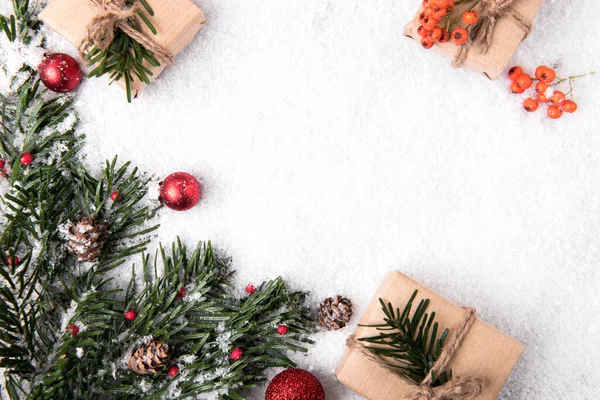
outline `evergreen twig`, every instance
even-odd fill
[[[374,336],[359,338],[358,340],[367,343],[367,348],[376,355],[383,357],[387,365],[403,377],[417,384],[423,381],[428,374],[439,357],[449,332],[446,328],[438,338],[438,324],[435,320],[435,312],[427,313],[427,309],[430,303],[430,299],[421,299],[412,316],[411,313],[418,290],[416,289],[402,311],[398,308],[394,309],[391,303],[386,304],[383,300],[379,299],[385,318],[382,324],[360,326],[376,328],[382,332]],[[451,379],[451,371],[445,371],[438,376],[433,377],[434,386],[440,385]]]

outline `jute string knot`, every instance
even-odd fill
[[[498,20],[504,17],[512,17],[518,26],[524,33],[524,40],[532,30],[531,23],[527,22],[512,6],[518,0],[482,0],[479,6],[480,19],[469,28],[469,39],[466,44],[460,47],[453,62],[453,66],[461,66],[467,59],[468,53],[471,48],[478,48],[480,54],[485,54],[488,50],[492,43],[493,34]]]
[[[433,384],[434,377],[438,376],[445,370],[469,332],[473,324],[477,319],[475,310],[471,308],[466,308],[465,318],[457,330],[446,343],[438,359],[425,379],[419,385],[413,382],[405,379],[406,383],[412,387],[412,390],[404,400],[470,400],[474,399],[482,393],[484,382],[480,377],[455,377],[443,385],[434,387]],[[363,355],[380,366],[396,374],[393,368],[389,366],[383,358],[373,353],[352,335],[347,341],[347,346],[358,351]]]
[[[84,57],[90,46],[94,46],[104,50],[108,49],[115,37],[116,30],[120,28],[125,34],[139,43],[148,50],[152,52],[155,58],[164,63],[170,64],[173,63],[173,54],[162,46],[151,39],[143,33],[133,28],[131,24],[131,19],[136,17],[141,8],[140,4],[137,0],[132,3],[125,0],[89,0],[94,6],[100,10],[100,13],[93,18],[88,25],[86,36],[82,41],[79,47],[80,56]]]

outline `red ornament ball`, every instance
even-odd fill
[[[68,326],[67,326],[66,330],[69,331],[70,329],[71,333],[71,336],[75,336],[79,333],[79,329],[76,325],[72,324]]]
[[[250,295],[252,295],[256,290],[255,286],[251,284],[248,284],[245,289],[246,293]]]
[[[117,191],[113,191],[110,196],[112,201],[117,202],[121,201],[123,198],[123,196]]]
[[[34,158],[32,154],[25,152],[27,153],[23,153],[20,158],[20,163],[25,166],[29,165],[33,162]]]
[[[72,91],[78,87],[82,78],[82,71],[77,61],[72,57],[63,53],[46,54],[38,66],[39,77],[47,88],[55,92],[63,93]]]
[[[137,312],[134,310],[129,310],[124,314],[124,318],[128,321],[133,321],[137,316]]]
[[[241,359],[243,355],[243,350],[239,348],[234,348],[231,354],[231,358],[236,361]]]
[[[322,385],[318,379],[308,371],[300,369],[290,368],[280,373],[273,378],[266,391],[265,400],[325,400],[325,393]]]
[[[279,325],[277,329],[277,333],[282,336],[288,333],[289,329],[286,325]]]
[[[160,183],[159,200],[160,201],[169,208],[176,211],[182,211],[189,210],[197,204],[201,197],[201,187],[198,181],[191,175],[185,172],[176,172],[169,175]]]
[[[175,377],[179,372],[179,368],[176,366],[170,366],[168,370],[168,375],[171,377]]]

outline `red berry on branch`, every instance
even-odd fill
[[[31,164],[33,162],[34,158],[32,154],[25,152],[27,153],[23,153],[20,158],[20,163],[25,166],[27,166]]]
[[[0,169],[3,169],[5,166],[5,161],[4,161],[0,159]]]
[[[527,74],[524,73],[517,77],[517,78],[515,82],[522,88],[525,90],[529,89],[532,86],[533,82],[531,77]]]
[[[60,93],[69,92],[77,88],[81,82],[82,74],[81,69],[77,61],[72,57],[63,53],[55,53],[44,56],[38,67],[40,78],[46,87],[51,90]]]
[[[509,69],[508,76],[510,80],[514,82],[523,72],[522,68],[519,66],[513,66],[513,67]]]
[[[562,91],[558,91],[558,89],[556,92],[555,90],[550,98],[551,103],[557,106],[561,104],[565,99],[565,95]]]
[[[474,11],[468,11],[463,14],[462,17],[463,22],[468,25],[474,24],[478,21],[479,17],[479,16],[478,12],[473,10]]]
[[[75,336],[79,333],[79,329],[76,325],[72,324],[68,326],[67,326],[66,330],[69,331],[71,331],[71,336]]]
[[[191,175],[185,172],[176,172],[169,175],[160,183],[159,196],[159,201],[160,201],[169,208],[176,211],[182,211],[189,210],[197,204],[201,197],[201,187],[199,182]]]
[[[528,98],[524,100],[523,105],[524,109],[529,112],[533,112],[537,110],[539,105],[538,101],[532,98]]]
[[[545,93],[538,93],[536,96],[537,100],[540,102],[546,103],[550,101],[549,100]]]
[[[461,45],[465,43],[468,39],[468,34],[465,28],[460,27],[455,29],[454,29],[451,36],[452,37],[452,41],[457,45]]]
[[[126,312],[125,311],[124,318],[128,321],[133,321],[137,316],[137,312],[134,310],[130,310]]]
[[[446,7],[441,7],[437,6],[433,8],[433,12],[432,15],[435,19],[440,20],[447,15],[448,11]]]
[[[449,41],[450,39],[450,33],[444,28],[442,28],[442,36],[439,40],[440,43],[445,43]]]
[[[554,105],[550,105],[548,108],[547,113],[548,117],[549,117],[552,119],[559,119],[562,115],[563,112],[558,106]]]
[[[251,284],[248,284],[245,289],[246,293],[250,295],[252,295],[256,290],[255,286]]]
[[[288,333],[289,329],[286,325],[279,325],[277,329],[277,333],[282,336]]]
[[[435,19],[431,17],[426,16],[422,24],[427,30],[430,30],[437,26],[438,20]]]
[[[168,370],[168,374],[170,377],[174,377],[178,375],[179,371],[179,368],[176,366],[170,366]]]
[[[183,287],[181,287],[178,292],[178,295],[176,295],[180,298],[183,298],[186,294],[186,289]]]
[[[433,7],[429,6],[424,9],[424,14],[425,12],[426,17],[430,17],[430,19],[433,15]]]
[[[535,73],[535,77],[541,81],[546,83],[550,83],[554,80],[556,76],[556,72],[553,69],[546,66],[540,66],[536,69]]]
[[[110,196],[112,201],[117,202],[121,201],[123,198],[122,194],[121,194],[117,191],[113,191]]]
[[[519,94],[523,93],[525,90],[515,81],[516,82],[512,82],[510,86],[510,90],[514,93]]]
[[[547,83],[540,81],[536,83],[535,88],[537,93],[540,93],[545,94],[545,93],[549,86]]]
[[[428,30],[423,27],[425,26],[420,25],[417,30],[417,34],[421,37],[425,37],[427,36],[429,32]]]
[[[576,102],[571,100],[565,100],[562,104],[561,106],[563,110],[564,111],[568,113],[573,113],[577,110],[578,106]]]
[[[20,264],[20,260],[19,257],[15,256],[11,256],[13,257],[8,257],[7,262],[9,266],[14,267],[18,266]]]
[[[231,358],[236,361],[241,359],[243,355],[243,350],[239,348],[234,348],[231,354]]]
[[[442,38],[443,34],[443,31],[441,27],[437,26],[430,31],[429,32],[428,37],[434,41],[438,41]]]
[[[435,42],[434,41],[434,40],[429,37],[425,37],[421,38],[421,44],[423,48],[428,49],[432,48]]]

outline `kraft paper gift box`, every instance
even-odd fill
[[[491,45],[485,53],[481,54],[477,48],[470,49],[468,56],[462,66],[477,72],[483,73],[493,80],[502,75],[517,48],[527,35],[512,16],[507,15],[498,19],[494,30]],[[544,0],[517,0],[511,7],[527,24],[531,25]],[[453,60],[460,46],[455,45],[451,40],[445,43],[435,43],[431,50]],[[406,25],[404,31],[405,36],[411,37],[419,43],[421,38],[417,33],[419,25],[419,15],[423,8],[419,8],[419,11],[413,20]],[[461,6],[457,6],[457,10],[461,10]],[[485,2],[494,0],[481,0]]]
[[[497,397],[524,350],[523,344],[477,318],[449,364],[453,377],[476,376],[483,380],[483,390],[476,400],[493,400]],[[431,302],[426,312],[436,312],[435,320],[439,323],[440,332],[447,327],[450,331],[449,338],[465,320],[465,309],[451,302],[432,290],[399,272],[391,272],[378,289],[358,325],[382,324],[384,316],[379,299],[388,302],[401,310],[411,297],[415,289],[419,291],[412,312],[420,300],[429,298]],[[377,363],[358,349],[347,347],[337,369],[336,376],[341,383],[370,400],[404,400],[414,387],[393,372]],[[359,338],[377,335],[380,331],[375,328],[358,326],[354,336]]]
[[[153,35],[143,22],[140,25],[143,33],[153,41],[169,50],[171,54],[176,55],[182,51],[192,40],[206,22],[203,12],[190,0],[146,0],[154,12],[154,16],[147,16],[157,31],[157,35]],[[53,30],[60,34],[78,48],[86,35],[88,23],[100,12],[89,0],[52,0],[40,14],[40,19]],[[145,65],[154,73],[149,78],[152,82],[167,66],[162,62],[159,67],[153,67],[148,64]],[[147,85],[136,79],[130,88],[134,96]],[[119,81],[120,86],[124,87],[124,82]]]

